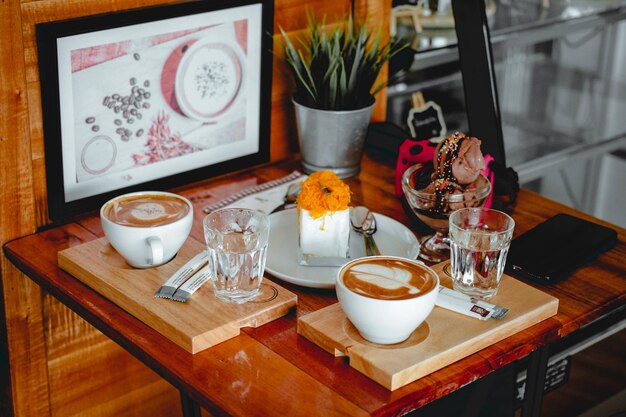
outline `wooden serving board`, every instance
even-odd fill
[[[108,242],[105,237],[58,252],[58,262],[60,267],[111,301],[185,349],[194,354],[240,334],[241,327],[256,327],[287,314],[297,301],[296,295],[272,282],[265,280],[261,287],[262,292],[257,299],[243,304],[231,304],[220,301],[213,295],[211,282],[207,283],[193,294],[191,298],[185,303],[154,297],[156,290],[188,260],[206,247],[192,238],[188,238],[176,257],[168,263],[159,267],[146,269],[137,269],[130,266],[125,261]]]
[[[404,342],[394,345],[379,345],[363,339],[348,319],[338,303],[309,314],[298,319],[298,333],[307,338],[335,356],[348,356],[350,365],[390,390],[394,390],[448,365],[556,314],[558,309],[558,299],[544,293],[505,274],[497,295],[488,302],[509,308],[508,314],[501,320],[490,319],[483,321],[444,309],[436,306],[423,324]],[[448,274],[449,262],[433,266],[440,278],[442,285],[452,288],[451,278]]]

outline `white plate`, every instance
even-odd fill
[[[271,225],[266,265],[266,271],[276,277],[297,285],[314,288],[334,288],[336,275],[340,267],[303,266],[298,263],[298,235],[297,214],[295,208],[275,213],[270,216]],[[374,213],[377,224],[377,231],[374,236],[377,244],[382,254],[415,259],[419,253],[419,243],[412,231],[402,224],[384,215]],[[350,241],[350,258],[359,258],[365,256],[363,237],[351,230]]]
[[[189,117],[204,122],[215,122],[222,118],[236,108],[235,104],[241,97],[245,76],[245,57],[241,48],[236,42],[228,40],[215,40],[208,37],[199,40],[192,44],[185,52],[178,66],[175,81],[175,91],[177,102],[183,112]]]

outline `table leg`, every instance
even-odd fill
[[[182,391],[180,391],[181,402],[182,408],[182,413],[183,417],[201,417],[201,411],[199,405]]]
[[[539,417],[541,412],[541,407],[545,382],[549,352],[548,346],[542,346],[530,354],[527,372],[526,385],[524,391],[524,396],[521,417]]]

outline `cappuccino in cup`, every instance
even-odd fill
[[[337,296],[341,306],[348,318],[364,339],[381,344],[390,344],[399,343],[407,339],[416,328],[423,322],[433,309],[438,292],[439,278],[432,269],[417,261],[391,256],[373,256],[354,260],[346,264],[339,270],[336,285]]]
[[[186,240],[190,232],[193,220],[193,206],[186,198],[172,193],[151,191],[125,194],[112,199],[103,205],[100,212],[102,227],[110,243],[125,260],[132,266],[138,268],[146,268],[161,265],[170,261],[176,254]]]
[[[358,262],[354,262],[343,271],[343,283],[351,291],[367,297],[386,300],[399,300],[417,297],[431,291],[435,288],[436,281],[433,277],[431,272],[426,269],[416,268],[413,263],[403,259],[397,259],[386,257],[373,259],[369,258],[363,258]]]
[[[189,213],[190,208],[186,201],[177,196],[172,196],[161,194],[140,194],[121,197],[112,201],[106,205],[103,214],[109,220],[117,224],[132,227],[149,227],[165,225],[179,220],[185,217]]]

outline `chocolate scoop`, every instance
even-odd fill
[[[462,185],[471,184],[478,176],[485,166],[484,158],[480,149],[481,141],[474,137],[468,137],[458,131],[455,134],[446,138],[440,142],[435,152],[433,163],[435,169],[435,173],[432,179],[441,179],[450,180]]]
[[[452,162],[452,174],[459,184],[469,184],[476,180],[478,176],[485,166],[485,162],[482,153],[480,149],[481,141],[474,137],[466,137],[460,144],[460,146],[457,158]]]

